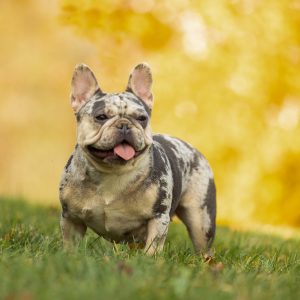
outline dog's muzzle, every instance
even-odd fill
[[[117,135],[116,139],[115,144],[111,149],[99,149],[96,144],[94,144],[87,146],[88,151],[94,156],[101,159],[108,159],[109,161],[114,160],[121,160],[125,162],[130,160],[136,157],[142,153],[146,149],[138,150],[136,149],[133,135],[131,129],[127,123],[122,123],[117,125]]]

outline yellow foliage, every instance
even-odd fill
[[[182,138],[197,147],[210,161],[215,173],[218,193],[218,222],[238,226],[253,222],[300,226],[300,77],[298,73],[300,62],[300,1],[221,0],[217,1],[160,0],[115,0],[111,1],[61,0],[58,6],[49,7],[47,1],[28,0],[24,2],[22,11],[18,10],[20,1],[16,0],[2,6],[2,13],[10,26],[10,32],[3,32],[2,64],[5,72],[1,76],[1,89],[5,96],[1,102],[1,123],[0,133],[6,145],[0,150],[1,181],[0,192],[42,199],[54,199],[60,170],[75,140],[74,124],[67,101],[69,85],[73,65],[82,61],[91,65],[98,77],[102,89],[109,91],[120,91],[125,87],[128,74],[133,65],[141,61],[148,61],[154,69],[154,84],[155,104],[152,125],[154,131],[166,133]]]

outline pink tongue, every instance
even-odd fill
[[[120,144],[114,147],[114,153],[125,160],[129,160],[133,158],[135,154],[135,151],[133,147],[128,144],[123,143],[125,144]]]

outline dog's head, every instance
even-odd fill
[[[152,80],[151,70],[147,64],[140,64],[135,67],[130,75],[126,91],[121,93],[104,93],[99,86],[93,72],[85,65],[81,65],[76,66],[72,79],[71,104],[76,116],[77,122],[77,142],[89,160],[101,167],[132,165],[146,153],[152,142],[152,136],[150,128],[150,118],[153,101],[153,97],[151,92]]]

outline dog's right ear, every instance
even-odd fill
[[[83,64],[78,64],[80,65],[76,65],[73,75],[71,85],[71,105],[75,113],[77,113],[83,104],[87,102],[91,96],[95,95],[95,92],[99,90],[101,92],[94,74],[88,66]]]

